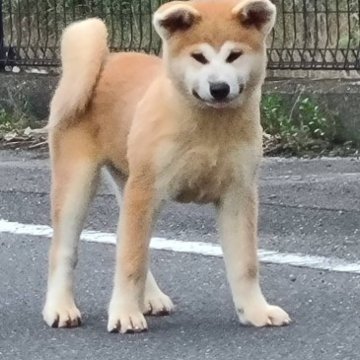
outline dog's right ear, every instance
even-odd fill
[[[162,6],[154,13],[153,20],[153,24],[155,29],[162,39],[167,39],[171,37],[174,33],[178,32],[182,32],[187,30],[191,28],[194,24],[200,20],[200,15],[198,11],[186,2],[182,1],[172,1],[174,2],[167,3]]]

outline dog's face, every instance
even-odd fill
[[[176,58],[170,62],[170,70],[177,81],[181,86],[182,90],[196,98],[199,103],[205,105],[219,108],[238,104],[249,80],[252,70],[262,66],[262,58],[255,54],[251,54],[251,50],[246,45],[237,43],[232,41],[226,41],[220,48],[216,48],[207,43],[201,43],[187,49],[183,56]]]
[[[164,60],[166,64],[169,76],[179,90],[187,97],[200,106],[208,106],[218,108],[240,106],[248,90],[262,83],[266,64],[265,43],[266,37],[274,25],[276,10],[275,6],[268,0],[195,0],[193,1],[177,1],[164,4],[154,15],[154,26],[163,41]]]

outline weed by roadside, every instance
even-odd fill
[[[276,155],[283,154],[299,156],[304,155],[355,155],[359,152],[354,143],[350,141],[344,142],[338,138],[336,117],[331,114],[326,114],[314,100],[308,97],[299,97],[291,107],[284,102],[283,98],[277,95],[266,95],[263,97],[261,110],[262,114],[262,124],[265,134],[265,153],[268,155]]]
[[[47,133],[42,129],[33,129],[33,121],[23,114],[17,116],[17,114],[11,114],[5,111],[5,109],[0,109],[0,148],[15,149],[19,147],[29,149],[42,148],[47,147]]]

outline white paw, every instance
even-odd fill
[[[241,323],[247,325],[249,324],[257,327],[272,326],[282,326],[290,324],[291,320],[288,314],[284,310],[277,306],[269,305],[264,306],[266,307],[260,308],[254,307],[256,308],[245,309],[245,311],[238,310],[239,319]]]
[[[119,332],[123,334],[128,333],[136,333],[140,332],[147,331],[147,324],[146,320],[144,316],[140,310],[133,306],[127,306],[111,303],[109,310],[109,316],[107,330],[110,332]]]
[[[153,293],[145,294],[144,307],[143,313],[146,315],[160,316],[169,315],[174,309],[174,305],[170,298],[166,295],[160,291],[159,292]]]
[[[56,301],[54,302],[47,300],[42,312],[44,321],[51,327],[55,328],[59,327],[60,328],[64,327],[68,328],[80,326],[81,324],[81,314],[73,301]]]

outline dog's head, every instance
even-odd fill
[[[186,96],[202,106],[209,106],[218,108],[240,106],[248,90],[252,89],[262,83],[266,65],[265,41],[274,24],[276,15],[276,6],[269,0],[194,0],[192,1],[174,1],[163,5],[155,13],[153,19],[154,26],[163,41],[163,56],[169,76],[179,90]]]

